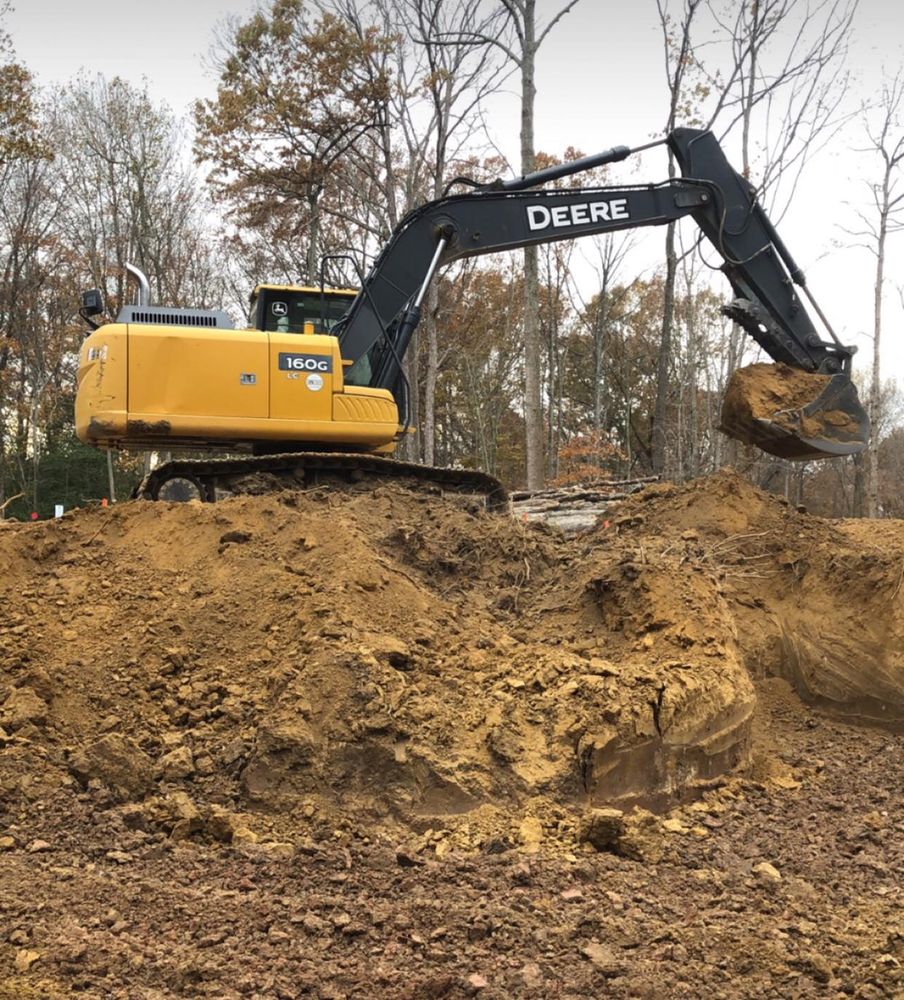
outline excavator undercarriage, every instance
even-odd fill
[[[493,512],[506,511],[509,505],[509,497],[501,482],[481,471],[433,467],[373,455],[321,452],[288,452],[280,454],[231,458],[170,460],[148,473],[135,489],[133,496],[140,499],[212,502],[229,495],[266,493],[275,488],[312,489],[325,485],[376,484],[383,482],[410,482],[418,487],[473,498],[477,506]]]

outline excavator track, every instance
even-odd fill
[[[297,488],[306,488],[325,483],[411,479],[446,491],[483,497],[488,511],[501,512],[509,510],[509,498],[505,489],[497,479],[481,471],[431,467],[378,456],[345,453],[295,452],[242,458],[202,459],[177,459],[165,463],[147,474],[133,492],[133,497],[148,500],[193,498],[212,503],[223,494],[248,491],[240,488],[240,479],[256,475],[271,475]],[[189,496],[167,495],[166,487],[178,482],[188,489]]]

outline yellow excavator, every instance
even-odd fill
[[[333,478],[412,477],[451,490],[483,494],[492,508],[506,504],[505,491],[492,476],[472,470],[432,469],[390,457],[408,428],[409,388],[402,365],[430,282],[440,267],[461,258],[633,227],[663,225],[690,215],[719,254],[735,297],[724,309],[784,370],[811,376],[812,398],[774,399],[774,412],[734,406],[723,430],[778,456],[805,459],[853,454],[865,448],[870,427],[849,374],[854,348],[841,344],[807,289],[805,279],[758,201],[754,188],[732,168],[710,131],[681,128],[665,139],[681,168],[682,177],[648,185],[543,189],[542,184],[630,156],[635,150],[623,146],[522,177],[483,185],[458,177],[474,190],[432,201],[412,211],[396,228],[358,290],[261,284],[253,291],[249,327],[238,330],[224,311],[152,306],[146,277],[129,265],[139,285],[138,304],[123,307],[114,323],[95,323],[104,308],[99,291],[85,292],[81,314],[92,328],[80,349],[75,423],[80,440],[101,448],[136,448],[171,452],[189,449],[225,452],[230,457],[172,459],[150,472],[136,493],[148,499],[195,498],[211,502],[247,477],[262,474],[305,484]],[[794,287],[804,290],[830,336],[818,334]]]

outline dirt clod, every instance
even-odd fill
[[[69,763],[71,772],[86,785],[93,779],[102,782],[120,800],[127,801],[146,792],[151,788],[153,766],[150,758],[130,739],[113,733],[103,735],[96,739],[90,738],[71,755]]]
[[[582,819],[578,834],[578,840],[591,844],[595,849],[600,851],[613,849],[625,832],[624,812],[618,809],[592,809]]]
[[[776,883],[781,881],[781,875],[777,868],[768,862],[761,862],[753,866],[752,870],[755,875],[764,882],[769,883]]]
[[[29,687],[23,687],[12,691],[0,707],[0,719],[5,727],[14,732],[27,723],[42,724],[47,720],[48,704]]]
[[[27,972],[35,962],[39,960],[41,956],[39,952],[27,949],[21,949],[16,952],[14,963],[14,968],[19,972]]]
[[[582,956],[587,959],[607,978],[613,978],[623,974],[626,969],[625,962],[617,953],[613,947],[597,942],[590,942],[581,947],[580,951]]]
[[[162,756],[158,762],[158,767],[162,777],[166,780],[177,780],[187,778],[195,773],[195,765],[193,756],[189,747],[181,746]]]

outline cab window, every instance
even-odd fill
[[[322,297],[318,292],[302,292],[290,290],[261,289],[258,305],[259,328],[269,332],[304,333],[306,324],[312,325],[314,334],[329,333],[348,309],[354,298],[352,294],[343,295],[327,294]]]

